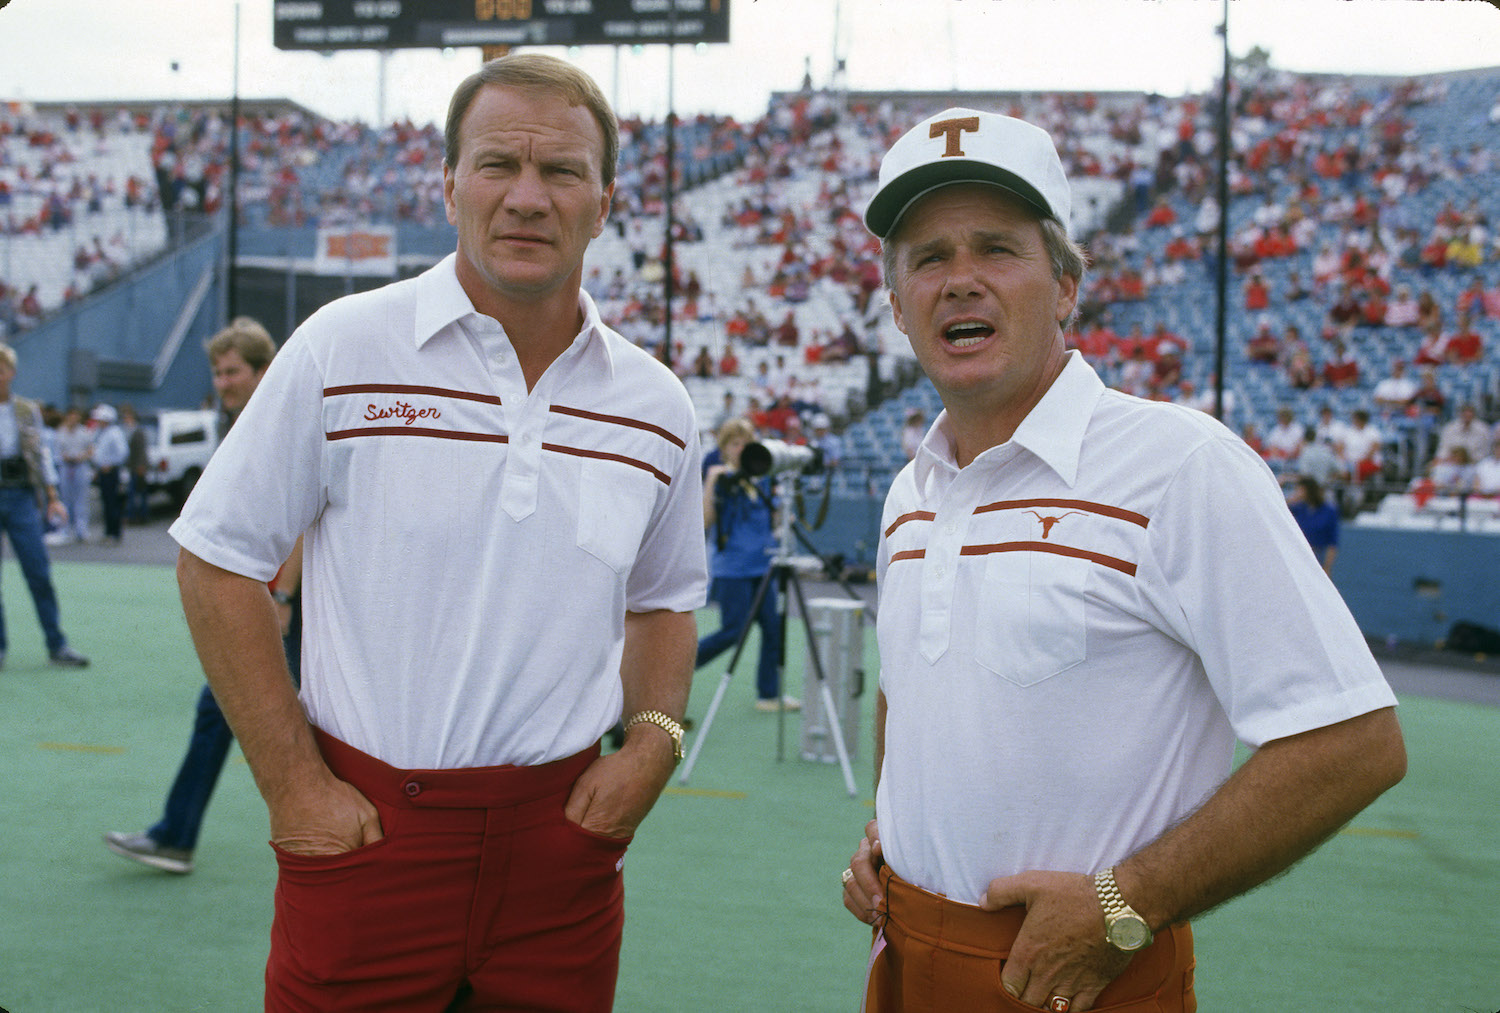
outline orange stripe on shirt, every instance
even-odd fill
[[[1080,510],[1129,522],[1144,528],[1148,526],[1149,519],[1143,515],[1117,507],[1086,501],[1055,498],[1039,498],[1037,499],[1002,501],[980,506],[974,509],[975,514],[1013,509],[1038,508],[1051,508]]]
[[[899,527],[906,522],[916,520],[931,521],[935,519],[935,513],[928,511],[915,511],[898,517],[884,533],[887,538]]]
[[[982,545],[964,546],[960,551],[961,555],[972,556],[1015,551],[1033,551],[1050,553],[1094,562],[1134,577],[1138,569],[1135,564],[1110,556],[1056,543],[1037,541],[1025,541]]]

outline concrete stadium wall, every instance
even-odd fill
[[[810,529],[822,497],[806,492],[804,525],[807,535],[817,553],[825,557],[840,555],[849,566],[874,568],[884,495],[877,497],[845,495],[832,495],[824,523],[816,529]],[[795,554],[805,554],[806,547],[799,544],[795,549]]]
[[[1339,554],[1334,565],[1334,581],[1367,637],[1431,646],[1443,640],[1455,622],[1465,621],[1500,630],[1500,537],[1482,534],[1379,529],[1346,525],[1341,532]]]
[[[224,247],[222,233],[214,233],[164,257],[120,283],[69,306],[43,324],[18,336],[13,342],[18,360],[17,391],[25,396],[60,406],[129,402],[142,409],[195,407],[211,389],[203,341],[217,330],[223,315],[224,289],[221,269]],[[207,272],[211,284],[188,323],[186,334],[156,387],[110,387],[106,370],[93,379],[89,367],[78,368],[79,363],[124,363],[150,376],[180,313]]]

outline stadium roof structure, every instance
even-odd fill
[[[70,111],[85,113],[99,111],[114,113],[125,110],[131,113],[150,112],[162,108],[174,108],[228,115],[232,98],[225,96],[210,98],[117,99],[42,101],[33,100],[9,102],[0,97],[0,105],[33,110],[39,113],[58,113]],[[241,96],[239,102],[241,116],[268,116],[275,117],[293,113],[320,120],[330,118],[286,97],[252,98]]]

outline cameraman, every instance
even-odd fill
[[[755,437],[755,428],[745,418],[731,418],[717,432],[718,460],[709,455],[704,476],[704,520],[713,545],[711,564],[711,597],[719,602],[722,628],[698,641],[696,667],[701,667],[736,644],[750,619],[757,589],[768,574],[777,547],[773,527],[775,505],[770,477],[753,481],[741,473],[740,454]],[[752,618],[760,628],[761,638],[757,678],[757,710],[771,712],[784,705],[788,710],[799,710],[801,702],[789,696],[779,699],[778,653],[782,636],[774,581],[768,581],[760,605]]]

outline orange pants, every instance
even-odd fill
[[[884,945],[872,959],[865,1009],[869,1013],[949,1013],[956,1010],[1019,1013],[1035,1009],[1009,996],[1000,983],[1001,970],[1025,916],[1025,908],[1013,907],[990,913],[911,886],[884,866],[880,873],[885,904]],[[1194,1013],[1197,1007],[1193,991],[1194,962],[1191,927],[1184,922],[1157,934],[1152,944],[1137,954],[1124,972],[1101,993],[1093,1009],[1115,1013]]]

